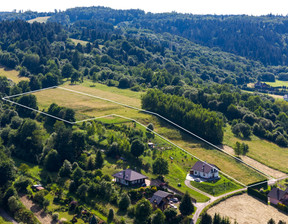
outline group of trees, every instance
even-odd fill
[[[217,144],[222,142],[223,138],[223,121],[216,113],[204,108],[201,106],[193,103],[187,99],[178,96],[166,94],[158,90],[149,90],[142,98],[142,108],[148,110],[152,111],[166,117],[167,118],[190,131],[209,141]]]

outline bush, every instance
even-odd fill
[[[57,221],[59,217],[59,213],[53,213],[52,215],[52,219],[53,221]]]

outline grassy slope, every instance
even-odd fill
[[[221,170],[226,173],[235,178],[242,183],[247,184],[264,179],[263,177],[251,169],[240,164],[233,159],[216,150],[210,148],[171,126],[156,117],[131,109],[117,105],[104,101],[97,100],[85,96],[72,93],[59,89],[54,89],[36,93],[39,103],[40,109],[47,108],[52,102],[75,109],[77,114],[77,119],[97,116],[101,116],[109,114],[118,114],[126,117],[135,119],[145,125],[151,122],[154,124],[156,132],[171,140],[175,143],[194,155],[196,155],[200,158],[221,167]],[[91,82],[84,82],[83,85],[66,85],[67,88],[96,95],[120,102],[126,103],[130,105],[140,107],[141,102],[140,101],[141,93],[128,90],[124,90],[113,87],[108,87],[97,83],[96,86],[91,88]],[[51,97],[47,97],[48,94]]]
[[[8,78],[9,79],[11,79],[14,83],[18,83],[23,80],[29,80],[29,78],[25,77],[20,77],[18,76],[19,72],[15,70],[5,69],[7,68],[0,67],[0,76],[4,76]]]
[[[38,17],[27,21],[30,23],[37,22],[42,23],[46,23],[47,21],[50,17],[51,16],[48,16],[44,17]]]
[[[236,141],[243,142],[244,142],[249,145],[249,151],[247,155],[252,158],[268,166],[279,170],[287,173],[288,171],[287,163],[288,159],[288,149],[286,148],[280,147],[273,143],[263,139],[261,139],[253,135],[250,140],[243,140],[238,138],[234,136],[231,130],[231,127],[228,125],[225,129],[224,139],[223,143],[232,147],[233,147],[236,142]]]

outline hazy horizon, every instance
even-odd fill
[[[243,0],[244,1],[213,0],[202,0],[201,2],[193,0],[178,0],[177,2],[157,1],[148,0],[144,1],[137,1],[125,0],[121,1],[117,0],[69,0],[71,1],[52,0],[39,3],[39,1],[31,0],[22,1],[16,0],[10,0],[0,7],[0,12],[10,12],[14,10],[18,11],[21,10],[27,11],[28,10],[40,12],[50,12],[55,10],[65,10],[69,8],[79,7],[100,6],[110,7],[114,9],[140,9],[146,12],[160,13],[163,12],[171,12],[173,11],[181,13],[204,14],[231,15],[240,15],[244,14],[257,16],[270,14],[287,16],[288,12],[288,2],[283,0],[267,1],[261,1],[257,0],[253,1]]]

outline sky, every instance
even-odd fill
[[[0,11],[25,10],[23,11],[29,10],[43,12],[54,11],[54,9],[63,10],[70,8],[82,6],[104,6],[116,9],[141,9],[147,12],[170,12],[174,11],[183,13],[202,14],[236,14],[259,15],[266,15],[270,13],[277,15],[288,15],[288,0],[173,0],[119,0],[48,0],[44,1],[26,0],[8,0],[0,5]]]

